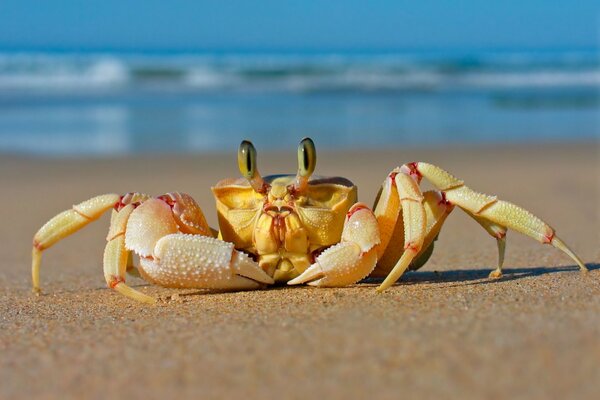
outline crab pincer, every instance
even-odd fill
[[[376,218],[371,210],[363,203],[356,203],[348,211],[343,229],[341,242],[323,251],[316,259],[314,263],[299,276],[287,283],[291,285],[306,283],[312,286],[327,287],[338,287],[345,286],[355,283],[368,276],[374,270],[377,260],[377,247],[380,242],[379,231]]]
[[[168,204],[162,199],[150,199],[133,211],[128,221],[125,242],[127,249],[133,251],[140,256],[140,274],[146,279],[165,287],[231,289],[255,289],[264,284],[273,284],[273,279],[267,274],[247,255],[234,249],[234,244],[204,235],[181,233],[178,224]]]

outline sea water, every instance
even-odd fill
[[[485,143],[596,141],[600,134],[600,57],[595,49],[474,51],[288,52],[116,52],[0,51],[0,153],[22,153],[48,156],[121,155],[138,153],[234,151],[242,138],[252,139],[259,148],[273,150],[294,148],[302,137],[311,135],[320,148],[334,149],[453,145]]]

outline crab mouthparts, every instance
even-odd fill
[[[294,211],[293,207],[292,207],[288,205],[280,205],[280,206],[272,204],[265,204],[263,208],[263,212],[267,213],[271,212],[279,214],[287,213],[291,213]]]

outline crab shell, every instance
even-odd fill
[[[226,241],[234,243],[236,249],[244,251],[256,259],[262,269],[279,282],[287,282],[302,273],[313,262],[316,255],[326,248],[340,242],[346,213],[357,200],[357,188],[349,180],[339,177],[312,177],[306,189],[298,193],[294,185],[296,175],[274,175],[263,178],[267,185],[265,193],[259,193],[252,188],[245,178],[220,180],[212,190],[215,197],[220,231],[219,237]]]

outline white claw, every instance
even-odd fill
[[[371,210],[363,203],[356,203],[349,210],[347,219],[345,222],[342,234],[342,242],[352,241],[361,247],[362,252],[367,252],[375,246],[380,244],[380,238],[379,227],[375,216]]]
[[[304,272],[297,277],[287,282],[288,285],[295,285],[304,283],[316,280],[325,276],[325,273],[318,262],[316,262],[308,267]]]
[[[169,206],[161,200],[157,199],[148,199],[132,212],[127,223],[125,239],[126,248],[133,251],[143,257],[151,256],[154,248],[159,239],[164,236],[169,234],[178,232],[178,228]]]
[[[233,271],[239,275],[265,284],[274,284],[274,280],[245,253],[234,250],[233,253],[230,265]]]
[[[375,248],[373,248],[366,253],[362,253],[361,249],[356,243],[350,242],[342,242],[328,249],[318,256],[315,263],[313,264],[299,276],[288,282],[289,286],[308,282],[309,285],[323,287],[337,287],[346,286],[359,281],[369,275],[375,267],[377,256]]]
[[[233,244],[207,236],[180,233],[170,206],[161,199],[148,199],[132,212],[129,218],[125,235],[126,249],[132,250],[140,256],[140,273],[146,280],[167,287],[228,289],[255,289],[264,284],[274,284],[273,279],[245,254],[236,251]]]
[[[365,204],[357,203],[350,208],[342,234],[342,242],[326,250],[317,257],[314,263],[299,276],[287,283],[291,285],[306,283],[313,286],[326,287],[338,287],[353,284],[368,276],[374,270],[377,260],[377,246],[380,242],[378,223],[372,211]]]
[[[146,263],[149,267],[156,266],[149,269],[143,263],[144,271],[153,281],[163,286],[172,287],[231,289],[254,289],[259,287],[263,284],[270,284],[274,283],[273,279],[267,274],[251,259],[246,255],[235,250],[232,243],[205,236],[178,233],[164,236],[156,244],[153,253],[155,259],[152,264]]]

